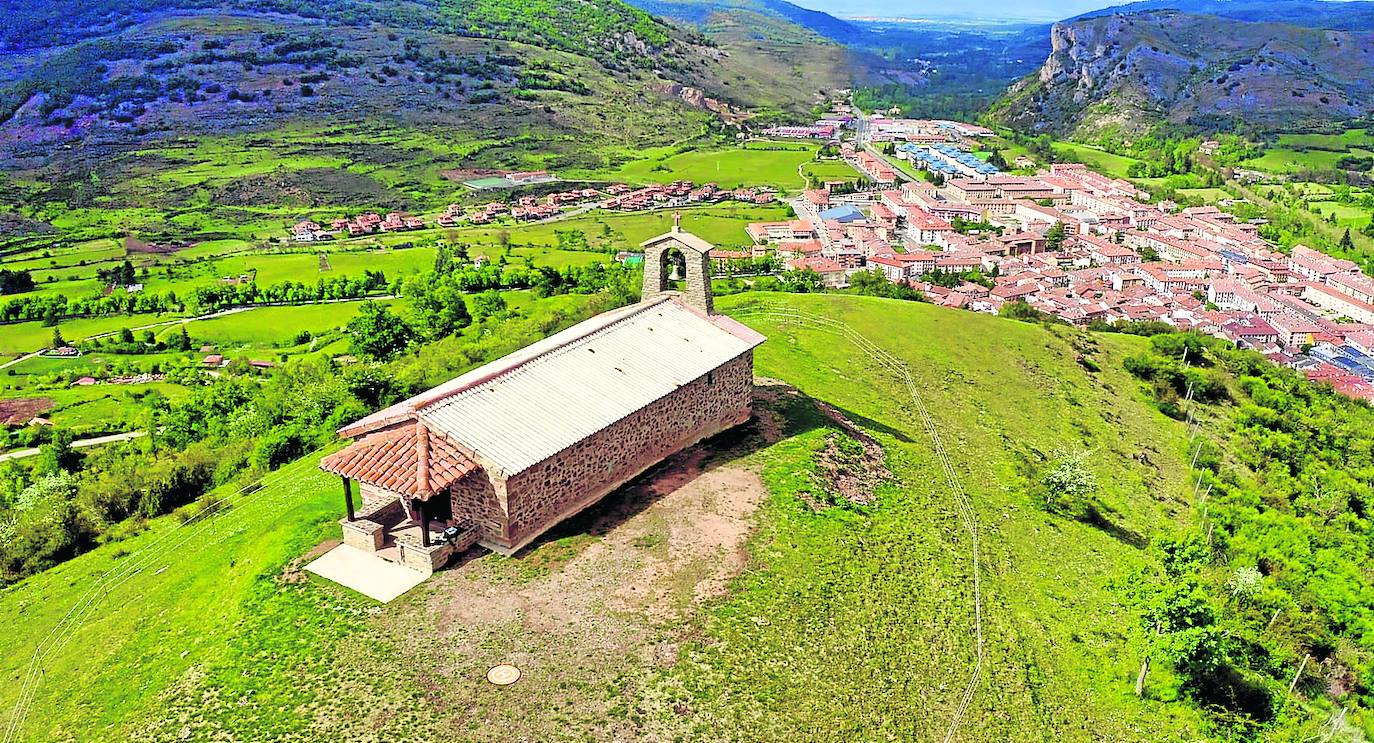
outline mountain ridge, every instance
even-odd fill
[[[989,113],[990,120],[1027,131],[1090,137],[1113,131],[1138,135],[1162,126],[1198,132],[1229,130],[1271,131],[1359,117],[1374,101],[1374,39],[1367,34],[1266,22],[1252,22],[1166,10],[1150,10],[1136,13],[1094,16],[1057,24],[1051,29],[1051,53],[1039,71],[1013,85]]]
[[[1338,1],[1334,0],[1138,0],[1133,2],[1087,12],[1063,20],[1068,22],[1109,15],[1122,15],[1155,10],[1172,10],[1252,22],[1266,21],[1307,27],[1340,30],[1374,30],[1374,3],[1363,0]]]

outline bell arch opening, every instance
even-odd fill
[[[708,314],[713,312],[711,289],[711,245],[694,236],[681,230],[677,216],[672,231],[644,243],[644,269],[642,298],[647,300],[669,292],[679,294],[684,302]],[[677,289],[679,283],[683,284],[681,291]]]

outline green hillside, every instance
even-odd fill
[[[569,523],[515,558],[473,555],[385,608],[300,571],[303,554],[337,533],[338,481],[315,470],[316,454],[271,475],[257,493],[224,495],[222,515],[154,521],[140,536],[83,555],[0,592],[0,710],[21,709],[15,740],[254,739],[586,740],[632,739],[855,740],[1109,740],[1286,739],[1318,732],[1336,706],[1352,707],[1343,724],[1358,725],[1368,670],[1362,663],[1358,548],[1323,526],[1296,526],[1276,500],[1267,521],[1242,522],[1230,495],[1248,487],[1265,454],[1196,448],[1187,424],[1168,417],[1168,347],[1129,335],[1093,334],[884,299],[819,295],[750,294],[720,299],[724,310],[769,335],[756,357],[758,423],[666,468],[668,479],[699,470],[701,476],[676,490],[643,482]],[[1219,666],[1236,675],[1228,689],[1266,689],[1276,711],[1265,724],[1202,713],[1189,662],[1174,663],[1150,630],[1150,586],[1172,580],[1201,592],[1273,534],[1263,523],[1281,523],[1292,539],[1312,529],[1349,558],[1344,616],[1296,588],[1298,577],[1322,592],[1334,579],[1274,557],[1261,596],[1210,595],[1229,636],[1246,638]],[[1255,403],[1199,405],[1200,442],[1231,436],[1232,416],[1281,401],[1254,368],[1242,384],[1214,369],[1188,370],[1206,399],[1253,394]],[[1328,704],[1323,677],[1306,676],[1290,703],[1278,699],[1298,662],[1292,648],[1328,643],[1319,664],[1348,661],[1349,688]],[[1191,467],[1229,473],[1212,491],[1218,533],[1208,530]],[[898,360],[896,367],[810,317],[839,320]],[[1097,486],[1069,498],[1054,476],[1077,461]],[[514,688],[491,687],[483,674],[498,662],[515,662],[526,672]],[[1172,645],[1221,625],[1202,625],[1197,612],[1160,632]],[[1197,583],[1184,554],[1203,532],[1215,547]],[[1140,699],[1133,688],[1148,643],[1154,660]],[[697,481],[716,483],[688,511],[678,509]],[[1256,632],[1272,608],[1286,607],[1267,641]],[[1364,522],[1330,514],[1356,541]],[[1302,405],[1345,406],[1314,393]],[[766,486],[755,500],[743,496],[752,481]],[[921,405],[900,377],[909,368]],[[1289,439],[1306,441],[1296,422]]]
[[[7,56],[0,68],[0,243],[84,237],[85,228],[101,236],[180,234],[209,239],[260,234],[268,224],[298,218],[302,209],[424,210],[470,196],[452,174],[468,169],[605,170],[632,159],[647,148],[733,141],[736,128],[809,113],[821,90],[847,86],[851,75],[840,47],[815,44],[816,53],[781,60],[763,47],[706,39],[616,0],[564,4],[535,0],[485,0],[473,3],[367,0],[208,2],[204,0],[65,0],[21,5],[0,33]]]

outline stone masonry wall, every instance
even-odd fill
[[[462,478],[450,488],[453,518],[457,520],[469,520],[475,523],[483,540],[500,540],[504,537],[506,521],[503,508],[496,494],[496,488],[490,476],[485,469],[479,469]]]
[[[666,457],[705,438],[747,421],[752,409],[752,352],[746,352],[705,376],[684,385],[676,391],[504,482],[509,506],[509,522],[503,534],[484,533],[484,543],[505,550],[517,549],[561,520],[581,510]],[[470,517],[455,494],[455,515]],[[496,503],[494,492],[489,497],[483,493],[482,503]],[[472,493],[465,493],[460,500],[465,505],[471,501]],[[484,531],[492,524],[484,519]]]

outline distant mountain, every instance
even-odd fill
[[[775,21],[780,20],[823,38],[845,44],[859,43],[865,38],[865,32],[855,25],[825,13],[807,9],[784,0],[629,0],[632,4],[656,15],[677,19],[699,26],[707,27],[721,14],[731,15],[748,22],[751,16],[758,16]],[[764,30],[777,25],[771,22],[757,23],[760,39],[777,36]]]
[[[989,114],[993,119],[1022,130],[1089,136],[1105,132],[1140,133],[1164,124],[1204,131],[1240,128],[1270,130],[1358,117],[1374,105],[1374,35],[1161,10],[1083,18],[1054,25],[1051,34],[1051,53],[1038,72],[1015,84]]]
[[[1135,2],[1092,11],[1070,19],[1066,22],[1093,17],[1137,13],[1152,10],[1171,9],[1190,13],[1208,15],[1251,22],[1273,22],[1315,28],[1357,31],[1374,29],[1374,2],[1327,0],[1140,0]]]
[[[9,6],[0,40],[0,167],[29,167],[72,148],[58,145],[95,141],[102,164],[111,148],[137,145],[151,138],[270,129],[289,121],[340,122],[378,120],[398,125],[448,128],[476,139],[500,140],[540,131],[545,149],[587,154],[585,143],[605,137],[634,146],[671,141],[684,126],[698,129],[705,118],[738,122],[752,111],[808,111],[820,89],[848,82],[822,65],[799,76],[766,60],[752,60],[750,49],[730,49],[617,0],[470,0],[459,4],[442,0],[49,0]],[[495,164],[513,163],[518,151],[493,146],[480,151]]]

